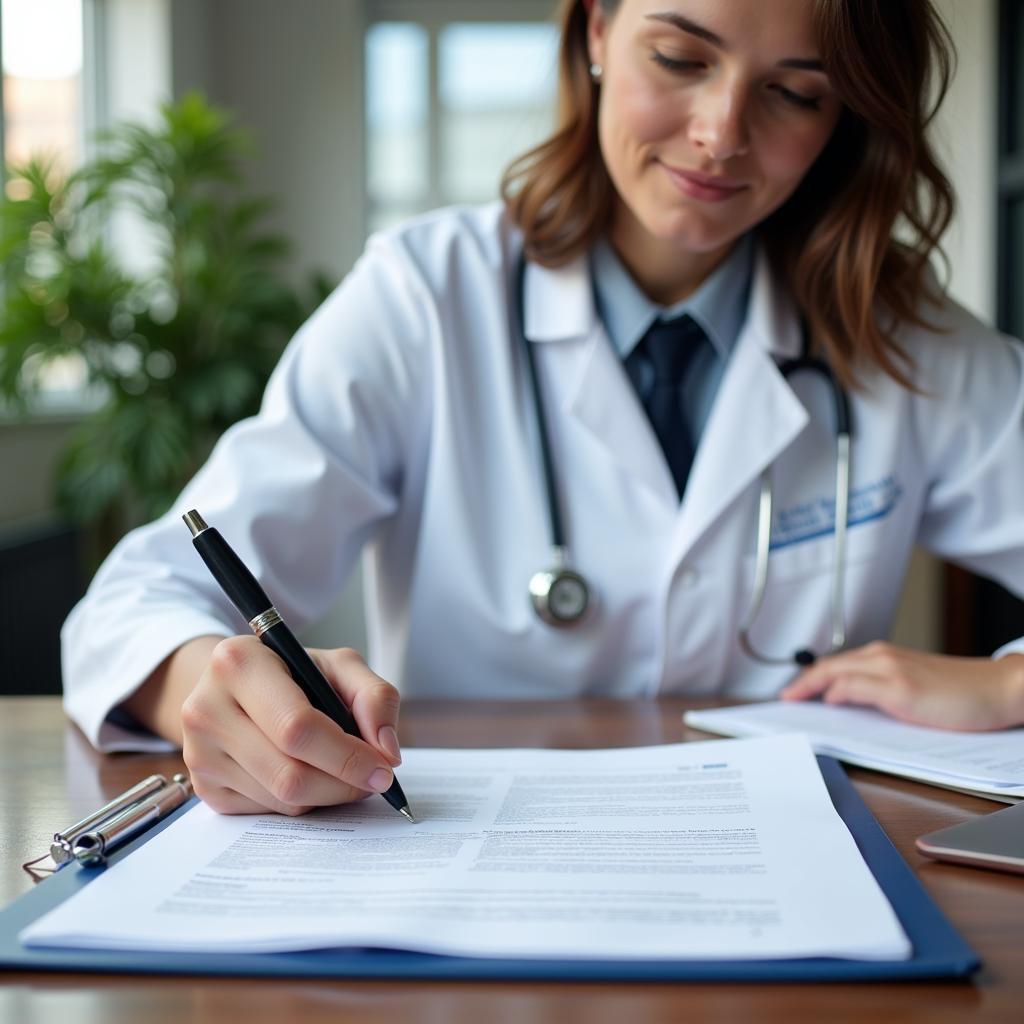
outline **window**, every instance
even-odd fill
[[[84,8],[96,0],[0,0],[0,38],[2,42],[2,117],[0,123],[4,165],[22,165],[34,156],[51,159],[56,174],[66,174],[83,161],[86,144],[86,95],[84,67]],[[83,361],[71,355],[49,363],[40,373],[41,392],[34,411],[76,409],[81,405],[86,376]],[[9,181],[4,184],[9,193],[17,184]]]
[[[429,208],[462,202],[482,202],[497,196],[502,171],[511,160],[546,137],[552,129],[556,79],[557,31],[546,19],[551,4],[521,2],[513,8],[521,20],[509,21],[510,5],[479,0],[472,4],[419,1],[373,4],[365,45],[368,228],[372,231]]]
[[[5,162],[19,164],[38,154],[51,155],[60,169],[69,170],[81,161],[84,147],[83,32],[83,0],[0,0],[0,33],[2,37],[3,84],[3,147]]]

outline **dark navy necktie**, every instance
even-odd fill
[[[683,387],[695,357],[707,340],[705,333],[691,317],[685,315],[669,321],[656,320],[640,340],[626,361],[626,368],[635,384],[674,478],[679,496],[683,495],[695,452],[695,441],[684,413]]]

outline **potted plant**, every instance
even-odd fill
[[[27,407],[48,368],[59,360],[76,359],[97,402],[75,430],[60,460],[56,485],[59,506],[73,522],[101,527],[104,548],[128,527],[162,513],[207,454],[214,440],[233,422],[255,411],[267,378],[289,336],[328,289],[318,278],[307,301],[281,277],[287,243],[263,227],[269,203],[240,194],[246,139],[226,114],[194,93],[162,107],[154,124],[124,123],[101,135],[101,154],[65,178],[55,173],[53,163],[39,157],[8,172],[7,193],[0,202],[0,396],[16,409]],[[143,265],[128,266],[110,237],[112,217],[132,216],[152,240],[152,257]]]

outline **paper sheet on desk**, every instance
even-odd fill
[[[958,789],[1009,798],[1024,798],[1024,728],[982,733],[959,732],[921,727],[900,722],[872,709],[827,705],[817,702],[787,702],[781,701],[686,712],[684,721],[695,728],[731,736],[749,737],[798,732],[805,733],[816,751],[858,765]]]
[[[867,959],[904,959],[911,951],[900,925],[831,803],[809,746],[802,736],[612,750],[406,750],[400,780],[421,823],[413,827],[378,798],[293,819],[276,816],[222,817],[200,804],[20,935],[30,945],[189,951],[264,951],[346,946],[388,947],[467,956],[605,958],[761,958],[828,956]]]

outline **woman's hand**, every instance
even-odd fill
[[[820,697],[827,704],[849,704],[873,706],[899,720],[920,725],[959,730],[992,730],[1024,724],[1024,655],[1011,654],[998,659],[953,657],[920,652],[877,641],[866,646],[819,659],[779,693],[785,701]]]
[[[295,816],[314,807],[352,801],[389,788],[393,780],[392,768],[401,762],[396,730],[400,702],[397,690],[373,673],[359,654],[351,649],[310,650],[311,656],[350,709],[366,741],[347,734],[326,715],[313,707],[292,679],[280,659],[252,636],[238,636],[218,641],[202,637],[198,654],[206,661],[196,683],[180,707],[183,755],[197,795],[220,813],[250,813],[269,810]]]

